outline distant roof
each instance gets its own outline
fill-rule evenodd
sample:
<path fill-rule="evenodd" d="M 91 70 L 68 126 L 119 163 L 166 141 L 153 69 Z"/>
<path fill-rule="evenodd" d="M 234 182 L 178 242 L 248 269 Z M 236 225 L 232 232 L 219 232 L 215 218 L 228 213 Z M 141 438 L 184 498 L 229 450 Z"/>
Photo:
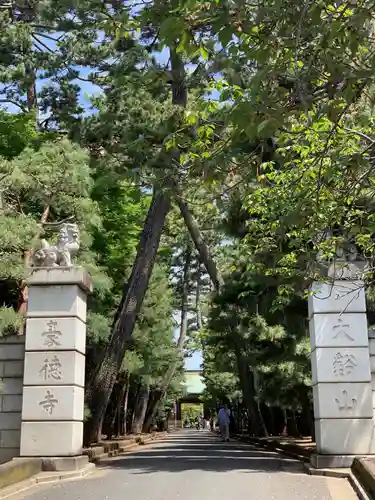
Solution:
<path fill-rule="evenodd" d="M 200 371 L 188 370 L 190 371 L 185 371 L 185 383 L 187 394 L 203 394 L 205 387 L 202 376 Z"/>

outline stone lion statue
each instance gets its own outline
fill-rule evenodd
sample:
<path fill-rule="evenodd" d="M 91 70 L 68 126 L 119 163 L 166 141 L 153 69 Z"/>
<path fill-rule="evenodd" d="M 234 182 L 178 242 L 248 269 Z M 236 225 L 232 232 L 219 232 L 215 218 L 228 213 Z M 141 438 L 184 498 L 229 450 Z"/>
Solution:
<path fill-rule="evenodd" d="M 32 263 L 33 267 L 68 267 L 72 266 L 72 257 L 76 255 L 79 249 L 80 244 L 79 239 L 79 230 L 77 224 L 64 222 L 65 223 L 49 224 L 45 225 L 53 229 L 59 228 L 59 235 L 55 245 L 50 245 L 46 239 L 40 239 L 40 248 L 35 250 L 32 255 Z"/>

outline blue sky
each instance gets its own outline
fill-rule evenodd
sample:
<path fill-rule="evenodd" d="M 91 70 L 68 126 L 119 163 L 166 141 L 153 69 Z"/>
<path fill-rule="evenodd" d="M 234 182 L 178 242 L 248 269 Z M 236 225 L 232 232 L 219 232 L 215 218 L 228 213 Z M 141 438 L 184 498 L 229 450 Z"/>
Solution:
<path fill-rule="evenodd" d="M 200 370 L 201 368 L 202 360 L 202 356 L 200 352 L 196 352 L 190 357 L 185 359 L 185 369 L 188 370 Z"/>

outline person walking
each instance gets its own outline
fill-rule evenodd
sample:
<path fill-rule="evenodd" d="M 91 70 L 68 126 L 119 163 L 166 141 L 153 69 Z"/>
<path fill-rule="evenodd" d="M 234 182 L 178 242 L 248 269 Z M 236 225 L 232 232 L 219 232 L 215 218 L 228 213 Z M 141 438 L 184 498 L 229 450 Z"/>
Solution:
<path fill-rule="evenodd" d="M 226 404 L 225 404 L 219 409 L 218 416 L 218 422 L 222 439 L 224 441 L 229 441 L 229 429 L 230 417 L 231 413 L 229 408 L 228 408 Z"/>

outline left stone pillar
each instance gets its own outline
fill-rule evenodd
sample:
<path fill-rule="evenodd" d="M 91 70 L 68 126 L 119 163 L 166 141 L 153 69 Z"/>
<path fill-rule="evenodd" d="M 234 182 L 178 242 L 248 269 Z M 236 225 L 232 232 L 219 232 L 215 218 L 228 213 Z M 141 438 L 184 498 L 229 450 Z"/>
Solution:
<path fill-rule="evenodd" d="M 91 279 L 84 269 L 77 267 L 34 268 L 27 282 L 29 292 L 26 331 L 24 377 L 20 457 L 76 457 L 81 455 L 83 442 L 84 388 L 86 332 L 86 304 L 87 294 L 92 291 Z"/>

